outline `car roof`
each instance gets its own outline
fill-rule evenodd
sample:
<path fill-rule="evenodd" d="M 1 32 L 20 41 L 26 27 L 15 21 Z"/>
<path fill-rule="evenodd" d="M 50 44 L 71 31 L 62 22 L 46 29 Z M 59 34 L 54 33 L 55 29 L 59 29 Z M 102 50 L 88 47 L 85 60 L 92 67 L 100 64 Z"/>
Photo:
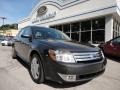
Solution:
<path fill-rule="evenodd" d="M 117 38 L 120 38 L 120 36 L 116 37 L 106 42 L 109 42 Z"/>
<path fill-rule="evenodd" d="M 47 27 L 37 26 L 28 26 L 24 27 L 25 28 L 29 28 L 27 27 L 32 28 L 40 28 L 49 29 Z M 23 29 L 23 28 L 22 28 L 22 29 Z"/>
<path fill-rule="evenodd" d="M 32 28 L 30 29 L 34 28 L 36 28 L 47 29 L 55 30 L 59 31 L 56 29 L 47 27 L 37 26 L 27 26 L 21 29 L 28 28 Z"/>

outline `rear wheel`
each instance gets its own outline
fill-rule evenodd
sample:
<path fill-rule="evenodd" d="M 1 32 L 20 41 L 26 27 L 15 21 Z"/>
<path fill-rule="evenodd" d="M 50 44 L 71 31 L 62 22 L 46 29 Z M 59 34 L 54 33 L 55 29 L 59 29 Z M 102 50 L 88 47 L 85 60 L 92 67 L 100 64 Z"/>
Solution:
<path fill-rule="evenodd" d="M 1 45 L 4 46 L 6 45 L 2 43 Z"/>
<path fill-rule="evenodd" d="M 15 52 L 15 47 L 12 47 L 12 58 L 15 59 L 17 58 L 16 51 Z"/>
<path fill-rule="evenodd" d="M 40 58 L 39 55 L 35 54 L 34 54 L 31 59 L 30 66 L 30 70 L 29 70 L 31 78 L 32 78 L 34 82 L 39 83 L 37 84 L 44 82 L 44 76 L 42 63 Z"/>

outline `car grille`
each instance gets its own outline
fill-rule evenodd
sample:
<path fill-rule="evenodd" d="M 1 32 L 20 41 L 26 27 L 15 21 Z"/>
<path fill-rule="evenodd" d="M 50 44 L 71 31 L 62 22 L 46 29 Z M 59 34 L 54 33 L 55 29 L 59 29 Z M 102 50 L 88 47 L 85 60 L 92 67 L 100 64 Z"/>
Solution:
<path fill-rule="evenodd" d="M 99 60 L 100 61 L 102 57 L 103 59 L 102 53 L 100 52 L 84 52 L 82 53 L 73 53 L 74 59 L 75 57 L 76 62 L 89 62 L 98 61 Z"/>

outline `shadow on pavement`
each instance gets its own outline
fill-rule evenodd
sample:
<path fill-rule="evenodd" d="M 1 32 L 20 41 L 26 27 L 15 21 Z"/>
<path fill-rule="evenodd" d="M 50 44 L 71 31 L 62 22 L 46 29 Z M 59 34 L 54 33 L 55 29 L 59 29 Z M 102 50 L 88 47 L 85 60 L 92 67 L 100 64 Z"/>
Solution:
<path fill-rule="evenodd" d="M 75 87 L 89 82 L 91 80 L 82 82 L 70 83 L 62 83 L 62 84 L 55 82 L 47 80 L 43 83 L 51 87 L 56 88 L 66 88 Z"/>
<path fill-rule="evenodd" d="M 108 55 L 106 55 L 107 58 L 113 61 L 117 61 L 116 62 L 120 63 L 120 57 L 116 57 Z"/>
<path fill-rule="evenodd" d="M 22 60 L 21 58 L 17 57 L 17 59 L 16 60 L 27 69 L 29 69 L 29 65 Z"/>

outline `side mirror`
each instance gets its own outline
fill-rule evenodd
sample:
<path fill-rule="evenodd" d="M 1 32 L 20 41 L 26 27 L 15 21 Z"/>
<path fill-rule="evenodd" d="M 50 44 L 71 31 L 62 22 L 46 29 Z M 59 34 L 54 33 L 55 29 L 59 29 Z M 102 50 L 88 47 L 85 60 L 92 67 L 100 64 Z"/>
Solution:
<path fill-rule="evenodd" d="M 32 36 L 30 35 L 21 35 L 22 38 L 28 38 L 31 43 L 32 41 Z"/>
<path fill-rule="evenodd" d="M 33 36 L 29 35 L 21 35 L 22 38 L 29 38 L 29 39 Z"/>

